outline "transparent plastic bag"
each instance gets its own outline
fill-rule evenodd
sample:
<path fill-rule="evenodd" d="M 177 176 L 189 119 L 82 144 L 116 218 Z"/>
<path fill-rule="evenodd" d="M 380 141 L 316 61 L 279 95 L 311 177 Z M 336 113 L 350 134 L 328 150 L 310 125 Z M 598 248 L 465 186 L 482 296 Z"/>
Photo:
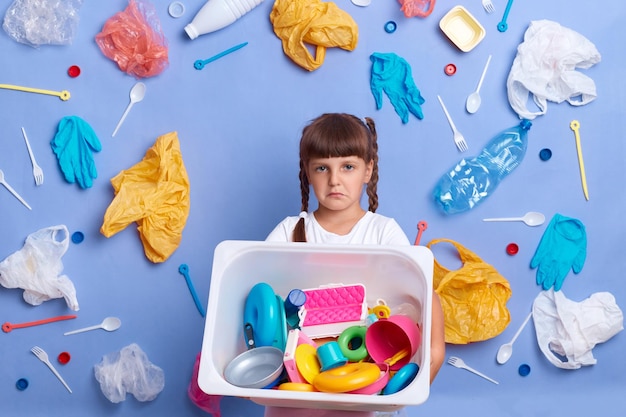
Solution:
<path fill-rule="evenodd" d="M 72 43 L 79 21 L 78 11 L 82 5 L 83 0 L 15 0 L 6 11 L 3 24 L 3 28 L 8 35 L 18 42 L 34 47 L 47 44 L 54 45 L 67 45 Z"/>
<path fill-rule="evenodd" d="M 120 351 L 106 354 L 100 363 L 94 366 L 95 378 L 100 384 L 102 392 L 108 400 L 116 404 L 125 400 L 127 393 L 132 394 L 137 400 L 142 402 L 154 400 L 163 389 L 165 384 L 164 371 L 149 361 L 147 356 L 137 344 L 133 343 Z"/>

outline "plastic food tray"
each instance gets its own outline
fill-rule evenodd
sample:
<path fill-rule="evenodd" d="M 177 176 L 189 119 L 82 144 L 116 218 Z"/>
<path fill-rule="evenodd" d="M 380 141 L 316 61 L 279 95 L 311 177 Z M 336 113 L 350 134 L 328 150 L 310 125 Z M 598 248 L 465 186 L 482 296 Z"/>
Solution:
<path fill-rule="evenodd" d="M 440 20 L 439 25 L 444 34 L 463 52 L 468 52 L 478 45 L 485 36 L 485 30 L 469 11 L 462 6 L 459 5 L 454 7 Z"/>
<path fill-rule="evenodd" d="M 262 405 L 292 407 L 371 411 L 393 411 L 408 405 L 424 404 L 429 395 L 433 254 L 424 246 L 395 246 L 351 245 L 347 246 L 239 241 L 224 241 L 216 247 L 214 257 L 198 380 L 199 387 L 207 394 L 244 397 Z M 236 355 L 246 350 L 242 327 L 243 311 L 246 297 L 251 288 L 258 282 L 266 282 L 271 285 L 277 295 L 286 296 L 292 289 L 317 287 L 335 282 L 346 284 L 362 284 L 366 287 L 369 306 L 376 305 L 376 299 L 384 299 L 390 307 L 408 302 L 416 306 L 421 316 L 422 344 L 411 360 L 421 366 L 418 375 L 408 387 L 391 395 L 346 394 L 243 388 L 232 385 L 223 378 L 224 369 Z"/>

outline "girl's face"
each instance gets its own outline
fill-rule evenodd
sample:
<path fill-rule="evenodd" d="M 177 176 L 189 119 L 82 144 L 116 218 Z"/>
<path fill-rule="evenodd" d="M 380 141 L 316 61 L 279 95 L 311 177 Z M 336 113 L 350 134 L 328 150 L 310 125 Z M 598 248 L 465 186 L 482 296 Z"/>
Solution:
<path fill-rule="evenodd" d="M 307 176 L 321 208 L 336 211 L 342 211 L 356 208 L 361 209 L 360 202 L 364 184 L 368 183 L 371 177 L 373 166 L 373 161 L 366 163 L 362 158 L 354 156 L 346 157 L 318 158 L 312 158 L 307 165 Z"/>

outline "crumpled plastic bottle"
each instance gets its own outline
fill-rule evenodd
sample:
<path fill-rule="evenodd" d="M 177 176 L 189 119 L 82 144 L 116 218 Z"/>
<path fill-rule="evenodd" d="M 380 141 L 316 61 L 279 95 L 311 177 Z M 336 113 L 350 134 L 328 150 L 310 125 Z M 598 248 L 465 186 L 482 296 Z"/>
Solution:
<path fill-rule="evenodd" d="M 518 166 L 524 158 L 527 147 L 527 133 L 533 123 L 524 118 L 518 125 L 505 130 L 493 137 L 479 155 L 469 160 L 463 159 L 455 165 L 453 169 L 443 176 L 435 186 L 433 194 L 435 201 L 446 214 L 453 214 L 470 210 L 494 192 L 500 182 Z"/>

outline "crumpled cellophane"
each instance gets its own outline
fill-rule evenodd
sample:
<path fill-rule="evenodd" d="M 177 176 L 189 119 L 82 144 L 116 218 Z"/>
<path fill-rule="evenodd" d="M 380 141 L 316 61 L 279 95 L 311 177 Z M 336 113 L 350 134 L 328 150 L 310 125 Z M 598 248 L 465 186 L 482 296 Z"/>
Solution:
<path fill-rule="evenodd" d="M 457 242 L 447 239 L 435 239 L 427 244 L 428 248 L 438 243 L 445 242 L 452 244 L 457 250 L 463 266 L 456 270 L 451 271 L 444 267 L 435 259 L 434 266 L 433 286 L 440 298 L 444 315 L 445 329 L 445 343 L 462 344 L 487 340 L 500 334 L 508 325 L 510 321 L 510 313 L 506 305 L 512 294 L 509 282 L 491 265 L 486 263 L 478 256 Z"/>
<path fill-rule="evenodd" d="M 322 2 L 318 0 L 276 0 L 270 15 L 270 20 L 273 25 L 275 34 L 281 39 L 284 53 L 300 66 L 310 71 L 317 69 L 324 63 L 326 48 L 337 47 L 350 51 L 355 50 L 358 40 L 358 27 L 356 23 L 348 13 L 342 10 L 334 2 Z M 315 46 L 315 57 L 313 57 L 305 45 L 305 43 Z"/>
<path fill-rule="evenodd" d="M 122 71 L 138 79 L 152 77 L 160 74 L 169 66 L 167 41 L 162 31 L 160 22 L 154 6 L 147 0 L 129 0 L 129 5 L 125 10 L 116 14 L 106 21 L 101 32 L 95 36 L 95 41 L 105 56 L 114 61 Z"/>
<path fill-rule="evenodd" d="M 108 238 L 124 229 L 132 222 L 136 222 L 146 257 L 154 263 L 164 262 L 179 246 L 190 208 L 189 179 L 184 165 L 177 133 L 171 132 L 157 138 L 155 143 L 146 153 L 142 161 L 127 170 L 122 171 L 111 180 L 115 194 L 115 198 L 106 210 L 100 232 Z"/>

